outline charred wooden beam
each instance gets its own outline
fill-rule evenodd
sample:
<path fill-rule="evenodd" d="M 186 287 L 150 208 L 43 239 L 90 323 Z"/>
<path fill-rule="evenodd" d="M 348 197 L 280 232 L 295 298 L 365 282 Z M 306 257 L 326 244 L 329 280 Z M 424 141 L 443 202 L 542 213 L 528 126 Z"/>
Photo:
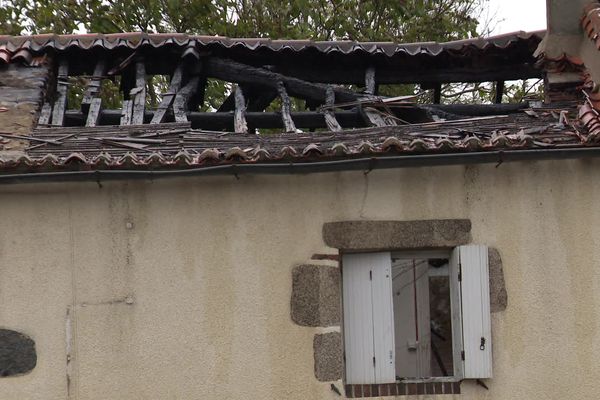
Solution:
<path fill-rule="evenodd" d="M 176 122 L 187 122 L 188 103 L 190 99 L 194 94 L 198 88 L 200 81 L 200 77 L 196 75 L 192 77 L 189 81 L 177 94 L 174 100 L 173 106 L 173 110 Z"/>
<path fill-rule="evenodd" d="M 284 83 L 280 81 L 277 85 L 278 91 L 279 96 L 281 100 L 281 114 L 285 130 L 285 132 L 291 133 L 296 132 L 296 128 L 293 120 L 291 116 L 291 102 L 286 90 Z"/>
<path fill-rule="evenodd" d="M 269 88 L 247 85 L 239 85 L 242 89 L 245 98 L 247 102 L 247 107 L 248 111 L 262 111 L 268 107 L 278 95 L 277 91 Z M 224 101 L 217 111 L 220 112 L 224 112 L 233 111 L 235 108 L 235 93 L 231 93 Z"/>
<path fill-rule="evenodd" d="M 342 130 L 340 125 L 336 118 L 334 113 L 333 106 L 335 103 L 335 93 L 332 87 L 327 88 L 327 95 L 326 104 L 327 108 L 325 109 L 324 114 L 326 124 L 330 131 L 338 131 Z"/>
<path fill-rule="evenodd" d="M 191 122 L 194 129 L 217 130 L 225 130 L 233 132 L 234 128 L 234 112 L 212 112 L 184 111 L 187 121 Z M 246 112 L 245 116 L 248 125 L 258 128 L 271 129 L 285 128 L 280 112 Z M 322 112 L 291 112 L 291 117 L 296 127 L 304 129 L 327 129 L 328 127 Z M 337 111 L 334 115 L 339 124 L 344 128 L 367 127 L 357 111 Z M 118 125 L 121 117 L 121 110 L 114 110 L 102 109 L 100 113 L 100 125 Z M 69 110 L 66 114 L 66 126 L 83 126 L 85 117 L 81 110 Z M 154 111 L 146 110 L 144 119 L 150 121 L 154 115 Z"/>
<path fill-rule="evenodd" d="M 168 110 L 172 105 L 174 100 L 177 93 L 181 87 L 183 75 L 183 64 L 179 64 L 175 70 L 171 79 L 168 91 L 163 94 L 162 100 L 155 113 L 150 123 L 152 124 L 156 124 L 164 122 L 165 117 Z"/>
<path fill-rule="evenodd" d="M 240 86 L 236 87 L 234 92 L 235 100 L 234 128 L 235 133 L 248 133 L 248 128 L 245 116 L 247 106 L 244 97 L 242 89 Z"/>
<path fill-rule="evenodd" d="M 471 105 L 435 105 L 431 104 L 421 106 L 417 109 L 426 114 L 446 113 L 461 117 L 470 117 L 500 115 L 522 112 L 525 108 L 529 107 L 528 103 L 510 104 Z M 187 120 L 191 122 L 193 128 L 212 130 L 224 130 L 233 131 L 234 125 L 234 112 L 195 112 L 183 111 Z M 283 121 L 279 112 L 257 112 L 247 111 L 246 118 L 248 125 L 266 129 L 275 128 L 284 128 Z M 292 112 L 291 117 L 296 127 L 303 129 L 321 128 L 330 129 L 322 112 Z M 364 127 L 368 126 L 358 111 L 338 110 L 332 114 L 342 128 Z M 118 125 L 121 117 L 121 110 L 112 110 L 102 109 L 100 113 L 100 125 Z M 68 110 L 66 113 L 65 126 L 83 126 L 85 122 L 85 115 L 79 110 Z M 145 115 L 145 120 L 151 120 L 155 112 L 146 110 Z M 416 120 L 408 122 L 427 122 L 424 120 Z M 408 119 L 409 115 L 400 115 L 404 119 Z M 414 109 L 408 109 L 410 114 L 414 113 Z"/>
<path fill-rule="evenodd" d="M 62 58 L 59 63 L 57 81 L 57 87 L 56 92 L 57 96 L 53 108 L 51 125 L 62 126 L 64 122 L 64 115 L 67 104 L 67 95 L 69 82 L 68 81 L 68 72 L 69 66 L 67 58 Z"/>
<path fill-rule="evenodd" d="M 467 104 L 431 105 L 424 105 L 423 108 L 434 111 L 437 110 L 461 116 L 486 116 L 507 114 L 519 112 L 524 109 L 529 107 L 528 103 L 522 103 L 510 104 L 504 103 L 506 104 L 487 104 L 477 105 Z"/>
<path fill-rule="evenodd" d="M 132 107 L 132 111 L 131 124 L 136 125 L 143 124 L 146 98 L 146 76 L 144 60 L 140 59 L 136 62 L 135 69 L 135 79 L 136 87 L 129 92 L 133 102 Z"/>
<path fill-rule="evenodd" d="M 493 65 L 483 65 L 474 67 L 452 66 L 441 66 L 437 68 L 427 68 L 377 67 L 377 74 L 376 81 L 378 85 L 387 84 L 440 83 L 467 82 L 477 83 L 504 80 L 511 80 L 535 78 L 542 78 L 544 72 L 531 63 L 525 63 L 511 64 L 498 62 Z M 279 72 L 293 79 L 299 79 L 314 83 L 344 84 L 365 85 L 365 74 L 363 68 L 344 68 L 314 65 L 309 68 L 301 65 L 285 65 L 277 67 Z"/>
<path fill-rule="evenodd" d="M 442 91 L 442 87 L 441 83 L 435 83 L 433 89 L 434 92 L 433 101 L 434 104 L 440 104 L 441 102 Z"/>
<path fill-rule="evenodd" d="M 505 82 L 501 80 L 496 82 L 496 86 L 495 101 L 496 104 L 501 104 L 504 92 L 505 86 Z"/>
<path fill-rule="evenodd" d="M 287 93 L 291 96 L 318 102 L 321 104 L 325 103 L 326 97 L 327 86 L 306 81 L 270 71 L 264 68 L 255 67 L 230 60 L 215 57 L 211 57 L 206 60 L 206 71 L 207 75 L 220 79 L 241 84 L 262 85 L 273 89 L 278 90 L 278 83 L 282 82 L 285 86 Z M 340 88 L 336 88 L 335 91 L 337 99 L 341 102 L 349 102 L 357 100 L 360 96 L 353 92 Z"/>

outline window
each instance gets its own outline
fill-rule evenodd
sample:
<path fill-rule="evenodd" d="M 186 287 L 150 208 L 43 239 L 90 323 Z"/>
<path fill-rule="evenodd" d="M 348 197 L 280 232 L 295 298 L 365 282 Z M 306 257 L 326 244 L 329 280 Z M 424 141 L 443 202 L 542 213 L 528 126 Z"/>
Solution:
<path fill-rule="evenodd" d="M 342 255 L 343 284 L 343 328 L 347 384 L 373 384 L 430 380 L 453 381 L 469 378 L 488 378 L 492 377 L 488 255 L 487 247 L 478 245 L 458 246 L 451 251 L 356 253 Z"/>

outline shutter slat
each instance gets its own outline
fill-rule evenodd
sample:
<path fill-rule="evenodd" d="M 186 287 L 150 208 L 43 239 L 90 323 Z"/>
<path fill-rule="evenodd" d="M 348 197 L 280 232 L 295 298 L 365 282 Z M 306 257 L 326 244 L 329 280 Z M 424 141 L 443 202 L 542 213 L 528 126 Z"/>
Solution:
<path fill-rule="evenodd" d="M 395 366 L 393 298 L 392 297 L 391 253 L 377 253 L 371 255 L 372 262 L 370 266 L 372 271 L 372 292 L 374 351 L 376 360 L 375 367 L 375 383 L 394 383 L 396 379 Z"/>
<path fill-rule="evenodd" d="M 477 245 L 459 246 L 462 279 L 461 283 L 463 334 L 463 345 L 465 354 L 464 369 L 464 378 L 483 379 L 492 377 L 492 353 L 489 284 L 488 250 L 486 246 Z"/>
<path fill-rule="evenodd" d="M 367 266 L 371 264 L 372 254 L 349 254 L 342 257 L 343 276 L 343 298 L 344 320 L 344 338 L 346 369 L 346 384 L 370 384 L 375 382 L 375 368 L 373 364 L 374 353 L 373 348 L 373 329 L 372 325 L 373 315 L 370 270 Z"/>

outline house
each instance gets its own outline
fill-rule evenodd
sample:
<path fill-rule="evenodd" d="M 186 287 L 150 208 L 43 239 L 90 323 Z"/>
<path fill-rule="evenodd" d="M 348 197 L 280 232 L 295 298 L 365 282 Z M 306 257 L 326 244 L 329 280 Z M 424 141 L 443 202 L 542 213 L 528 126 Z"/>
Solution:
<path fill-rule="evenodd" d="M 549 2 L 549 30 L 445 43 L 412 44 L 296 41 L 137 33 L 0 37 L 0 275 L 0 390 L 2 399 L 274 399 L 399 398 L 530 399 L 595 398 L 599 390 L 596 361 L 600 356 L 599 229 L 600 111 L 598 49 L 600 2 Z M 440 105 L 441 85 L 450 82 L 495 82 L 496 104 Z M 501 103 L 506 80 L 543 78 L 545 102 Z M 432 94 L 427 105 L 414 96 L 380 97 L 381 86 L 415 83 Z M 206 107 L 207 87 L 228 81 L 224 99 L 216 110 Z M 149 107 L 154 76 L 169 82 L 156 107 Z M 115 106 L 100 95 L 108 88 L 122 97 Z"/>

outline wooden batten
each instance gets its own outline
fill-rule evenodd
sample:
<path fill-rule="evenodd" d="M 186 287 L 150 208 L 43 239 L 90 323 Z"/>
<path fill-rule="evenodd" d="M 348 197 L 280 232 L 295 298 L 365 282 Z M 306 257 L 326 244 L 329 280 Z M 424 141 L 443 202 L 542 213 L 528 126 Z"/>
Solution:
<path fill-rule="evenodd" d="M 183 75 L 183 71 L 184 67 L 182 63 L 177 66 L 174 72 L 167 93 L 164 93 L 162 99 L 161 103 L 158 107 L 150 123 L 153 124 L 158 124 L 164 122 L 165 117 L 168 110 L 172 105 L 177 93 L 181 87 Z"/>
<path fill-rule="evenodd" d="M 296 133 L 296 128 L 291 116 L 291 102 L 286 90 L 285 86 L 283 82 L 279 81 L 277 84 L 277 88 L 279 96 L 281 100 L 281 111 L 284 128 L 286 133 Z"/>
<path fill-rule="evenodd" d="M 235 102 L 234 125 L 234 129 L 236 133 L 248 133 L 248 128 L 245 116 L 246 111 L 247 107 L 242 88 L 238 86 L 234 90 Z"/>
<path fill-rule="evenodd" d="M 57 82 L 57 87 L 56 91 L 57 95 L 53 108 L 51 125 L 58 126 L 63 126 L 65 111 L 67 104 L 67 95 L 69 82 L 68 81 L 68 73 L 69 67 L 67 58 L 62 58 L 59 63 Z"/>

